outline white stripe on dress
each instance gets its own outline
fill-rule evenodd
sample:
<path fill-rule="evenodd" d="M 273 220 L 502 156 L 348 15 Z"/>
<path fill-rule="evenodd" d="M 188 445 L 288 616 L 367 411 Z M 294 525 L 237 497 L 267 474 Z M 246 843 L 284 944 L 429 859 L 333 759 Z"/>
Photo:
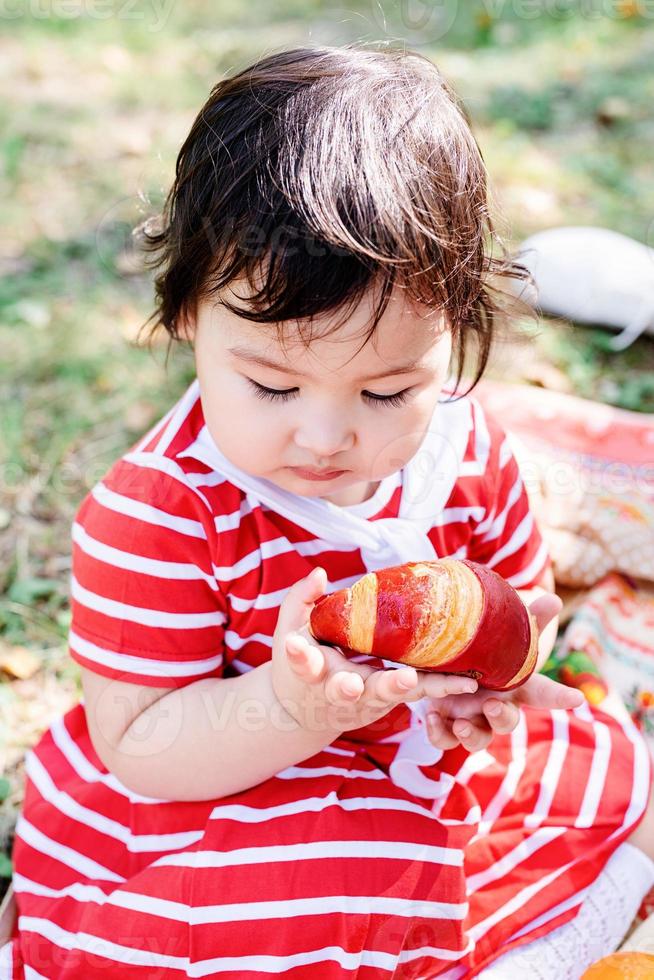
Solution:
<path fill-rule="evenodd" d="M 223 653 L 199 660 L 188 660 L 181 662 L 158 660 L 107 650 L 82 638 L 71 629 L 68 636 L 69 646 L 81 656 L 91 661 L 129 673 L 158 677 L 192 677 L 215 669 L 221 665 L 223 658 Z"/>
<path fill-rule="evenodd" d="M 268 647 L 272 648 L 273 640 L 270 635 L 259 632 L 248 635 L 243 637 L 231 629 L 224 632 L 224 641 L 227 648 L 231 650 L 239 650 L 248 644 L 254 642 L 258 642 Z"/>
<path fill-rule="evenodd" d="M 292 802 L 266 807 L 254 807 L 241 804 L 219 804 L 212 811 L 208 819 L 215 820 L 222 819 L 246 824 L 267 822 L 273 819 L 296 815 L 302 813 L 321 812 L 334 805 L 348 812 L 363 810 L 382 812 L 387 811 L 407 812 L 440 822 L 432 812 L 424 807 L 408 800 L 389 798 L 378 796 L 369 796 L 357 798 L 339 798 L 337 792 L 333 791 L 322 797 L 308 797 Z"/>
<path fill-rule="evenodd" d="M 261 864 L 334 858 L 416 861 L 459 867 L 463 866 L 463 851 L 459 849 L 403 841 L 385 840 L 313 840 L 309 843 L 283 844 L 232 849 L 227 851 L 202 850 L 166 855 L 155 860 L 151 866 L 166 866 L 200 868 L 220 868 L 256 864 Z"/>
<path fill-rule="evenodd" d="M 484 769 L 496 764 L 496 758 L 485 749 L 469 754 L 459 769 L 454 775 L 454 781 L 451 788 L 466 785 L 472 777 Z M 449 792 L 436 799 L 432 812 L 445 823 L 457 823 L 457 820 L 446 821 L 442 819 L 441 814 L 449 798 Z M 477 815 L 476 820 L 481 819 L 481 809 L 476 803 L 471 809 L 475 811 Z"/>
<path fill-rule="evenodd" d="M 575 828 L 590 827 L 594 824 L 605 786 L 612 744 L 609 730 L 607 725 L 595 718 L 592 728 L 595 741 L 593 756 L 582 803 L 574 823 Z"/>
<path fill-rule="evenodd" d="M 67 897 L 82 903 L 94 902 L 99 905 L 107 903 L 116 905 L 117 903 L 109 901 L 111 897 L 96 886 L 85 885 L 78 883 L 59 889 L 50 888 L 31 881 L 21 876 L 16 876 L 16 892 L 27 893 L 43 897 L 60 898 Z M 426 956 L 430 956 L 443 959 L 458 959 L 471 950 L 473 943 L 469 943 L 466 949 L 460 951 L 430 946 L 403 950 L 396 963 L 404 963 Z M 389 969 L 393 969 L 393 965 L 389 965 Z M 389 953 L 389 959 L 394 958 Z M 238 957 L 237 960 L 247 959 Z M 40 975 L 33 973 L 35 977 Z M 216 960 L 210 961 L 215 964 Z"/>
<path fill-rule="evenodd" d="M 319 778 L 334 775 L 342 776 L 344 778 L 359 778 L 383 781 L 388 779 L 386 773 L 379 769 L 365 770 L 356 770 L 344 769 L 333 766 L 311 767 L 291 766 L 275 774 L 275 778 L 282 779 L 309 778 Z"/>
<path fill-rule="evenodd" d="M 132 965 L 155 966 L 162 968 L 168 967 L 181 970 L 188 969 L 189 963 L 188 957 L 183 957 L 137 949 L 112 942 L 82 931 L 74 933 L 64 929 L 52 922 L 36 916 L 19 916 L 19 931 L 35 933 L 66 950 L 80 950 L 118 962 Z"/>
<path fill-rule="evenodd" d="M 48 772 L 37 757 L 32 752 L 28 756 L 25 768 L 27 774 L 43 799 L 61 813 L 84 826 L 124 844 L 128 852 L 135 853 L 161 852 L 171 848 L 189 847 L 203 838 L 203 830 L 176 832 L 164 834 L 134 834 L 129 827 L 81 804 L 66 792 L 58 789 Z"/>
<path fill-rule="evenodd" d="M 33 968 L 26 965 L 24 969 L 25 980 L 49 980 L 45 976 L 39 973 Z"/>
<path fill-rule="evenodd" d="M 88 608 L 109 617 L 125 620 L 149 627 L 176 629 L 198 629 L 225 624 L 226 615 L 220 611 L 189 613 L 173 613 L 163 610 L 135 606 L 102 596 L 85 588 L 71 574 L 71 594 L 73 599 Z"/>
<path fill-rule="evenodd" d="M 173 405 L 158 421 L 154 423 L 141 439 L 135 444 L 134 449 L 138 451 L 142 449 L 146 444 L 154 439 L 157 434 L 163 432 L 168 422 L 172 417 L 176 409 L 176 404 Z"/>
<path fill-rule="evenodd" d="M 91 536 L 79 523 L 74 522 L 72 528 L 72 539 L 85 554 L 115 568 L 120 568 L 167 580 L 205 580 L 214 590 L 218 591 L 218 584 L 214 576 L 205 572 L 193 563 L 175 562 L 152 558 L 124 551 L 104 543 Z"/>
<path fill-rule="evenodd" d="M 483 506 L 479 505 L 464 507 L 453 507 L 444 509 L 441 513 L 434 516 L 433 528 L 445 526 L 452 523 L 464 523 L 471 519 L 477 522 L 484 516 L 485 511 Z"/>
<path fill-rule="evenodd" d="M 535 852 L 549 844 L 567 832 L 567 828 L 558 826 L 538 829 L 500 859 L 495 861 L 488 867 L 482 871 L 468 877 L 466 883 L 469 895 L 508 874 L 521 864 L 530 858 Z"/>
<path fill-rule="evenodd" d="M 505 806 L 513 797 L 526 767 L 527 753 L 527 728 L 524 713 L 520 711 L 518 724 L 511 734 L 511 760 L 506 769 L 505 775 L 500 786 L 494 796 L 483 811 L 478 831 L 472 839 L 471 843 L 488 834 L 492 825 L 500 816 Z"/>
<path fill-rule="evenodd" d="M 61 888 L 54 888 L 32 880 L 22 875 L 15 873 L 12 878 L 16 893 L 25 893 L 47 898 L 71 898 L 80 903 L 95 903 L 100 905 L 105 903 L 109 893 L 105 893 L 98 885 L 89 885 L 77 882 Z"/>
<path fill-rule="evenodd" d="M 101 783 L 109 789 L 126 798 L 130 803 L 151 804 L 169 802 L 163 799 L 143 796 L 131 790 L 122 784 L 112 772 L 103 773 L 92 763 L 82 751 L 79 744 L 72 738 L 64 722 L 64 716 L 60 716 L 51 724 L 50 731 L 54 742 L 64 758 L 77 775 L 87 783 Z"/>
<path fill-rule="evenodd" d="M 498 461 L 499 469 L 502 470 L 512 458 L 514 454 L 511 447 L 510 440 L 505 436 L 500 446 L 498 457 Z"/>
<path fill-rule="evenodd" d="M 209 502 L 203 493 L 189 482 L 187 475 L 179 463 L 167 457 L 158 455 L 154 452 L 133 451 L 125 454 L 121 459 L 137 467 L 152 470 L 163 473 L 180 483 L 186 490 L 190 490 L 202 503 L 207 509 L 209 518 L 211 514 L 211 508 Z"/>
<path fill-rule="evenodd" d="M 81 853 L 48 837 L 32 824 L 21 814 L 18 819 L 16 826 L 15 835 L 35 850 L 57 861 L 89 878 L 119 883 L 123 883 L 126 879 Z"/>
<path fill-rule="evenodd" d="M 548 555 L 548 549 L 545 541 L 543 538 L 536 554 L 529 564 L 519 572 L 507 577 L 506 581 L 517 589 L 531 582 L 544 567 L 547 561 Z"/>
<path fill-rule="evenodd" d="M 333 961 L 350 971 L 363 967 L 395 973 L 399 957 L 381 951 L 369 950 L 353 953 L 347 952 L 339 946 L 331 946 L 282 956 L 257 954 L 232 957 L 217 957 L 210 959 L 190 962 L 188 957 L 176 956 L 123 946 L 83 932 L 71 933 L 42 918 L 22 916 L 19 922 L 19 928 L 42 936 L 60 947 L 68 950 L 79 949 L 117 962 L 148 967 L 177 969 L 190 978 L 199 978 L 222 972 L 244 973 L 250 971 L 282 975 L 297 967 Z M 434 947 L 426 947 L 430 954 L 445 959 L 459 959 L 467 951 L 456 951 Z M 406 951 L 406 959 L 416 958 L 412 951 Z M 417 954 L 417 958 L 425 954 L 421 949 Z"/>
<path fill-rule="evenodd" d="M 510 539 L 499 550 L 498 549 L 486 563 L 488 567 L 492 568 L 508 557 L 514 554 L 519 550 L 521 546 L 527 542 L 532 532 L 534 525 L 534 520 L 533 513 L 529 511 L 514 531 Z"/>
<path fill-rule="evenodd" d="M 255 597 L 248 599 L 238 596 L 230 591 L 228 600 L 233 608 L 239 612 L 246 612 L 252 609 L 262 609 L 277 608 L 282 602 L 291 587 L 289 585 L 281 589 L 267 593 L 258 593 Z M 334 581 L 327 580 L 326 593 L 350 587 L 362 577 L 362 573 L 353 575 Z"/>
<path fill-rule="evenodd" d="M 177 516 L 150 505 L 115 492 L 100 481 L 91 491 L 92 496 L 105 508 L 125 516 L 132 517 L 153 525 L 177 531 L 187 536 L 206 540 L 206 532 L 201 522 L 191 519 Z"/>
<path fill-rule="evenodd" d="M 199 382 L 196 377 L 173 408 L 172 415 L 154 449 L 154 452 L 162 454 L 166 452 L 171 443 L 182 427 L 200 396 Z"/>
<path fill-rule="evenodd" d="M 11 939 L 4 942 L 0 949 L 0 980 L 13 980 L 14 974 L 14 963 L 13 952 L 14 944 Z"/>
<path fill-rule="evenodd" d="M 342 895 L 306 896 L 296 899 L 265 900 L 207 905 L 194 905 L 190 907 L 184 903 L 129 891 L 116 889 L 105 903 L 121 908 L 153 915 L 179 922 L 190 922 L 190 926 L 235 922 L 259 922 L 266 919 L 304 918 L 313 915 L 375 915 L 413 917 L 454 920 L 462 920 L 468 912 L 468 902 L 454 903 L 372 895 Z"/>
<path fill-rule="evenodd" d="M 542 925 L 550 921 L 574 907 L 582 904 L 591 886 L 587 886 L 565 900 L 561 902 L 526 925 L 516 933 L 510 937 L 510 941 L 520 937 L 526 933 L 534 931 Z"/>
<path fill-rule="evenodd" d="M 482 536 L 480 540 L 485 543 L 497 538 L 504 530 L 509 513 L 512 508 L 519 500 L 523 491 L 523 484 L 521 478 L 518 476 L 508 496 L 504 509 L 498 516 L 494 518 L 487 532 Z"/>
<path fill-rule="evenodd" d="M 553 736 L 550 743 L 547 761 L 540 780 L 540 790 L 538 799 L 532 812 L 525 816 L 524 825 L 530 828 L 537 828 L 548 815 L 555 794 L 558 787 L 569 745 L 569 725 L 566 711 L 562 709 L 552 709 Z"/>

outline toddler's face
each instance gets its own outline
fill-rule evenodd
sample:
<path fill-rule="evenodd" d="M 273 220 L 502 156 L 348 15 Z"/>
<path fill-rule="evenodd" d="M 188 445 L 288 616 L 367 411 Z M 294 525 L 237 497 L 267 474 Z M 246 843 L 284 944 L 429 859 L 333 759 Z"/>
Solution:
<path fill-rule="evenodd" d="M 302 496 L 323 498 L 341 506 L 359 503 L 373 495 L 379 481 L 404 466 L 419 449 L 447 375 L 452 346 L 451 333 L 439 312 L 407 304 L 402 292 L 395 290 L 373 337 L 359 350 L 372 309 L 368 295 L 347 321 L 328 336 L 312 340 L 308 350 L 288 323 L 283 347 L 274 325 L 251 323 L 209 300 L 199 302 L 197 318 L 190 327 L 206 424 L 216 444 L 228 459 L 250 474 L 267 479 L 286 490 Z M 245 297 L 233 291 L 229 300 L 243 306 Z M 324 471 L 321 479 L 312 479 L 307 471 Z M 321 334 L 323 320 L 315 320 L 314 331 Z"/>

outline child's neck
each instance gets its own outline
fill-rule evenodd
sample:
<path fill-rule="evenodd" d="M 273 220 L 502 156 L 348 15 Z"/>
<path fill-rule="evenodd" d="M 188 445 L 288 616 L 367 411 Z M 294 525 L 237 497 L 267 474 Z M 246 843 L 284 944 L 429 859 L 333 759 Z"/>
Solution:
<path fill-rule="evenodd" d="M 355 484 L 340 491 L 337 491 L 332 494 L 324 495 L 320 498 L 342 507 L 356 505 L 368 500 L 373 496 L 377 489 L 380 481 L 375 482 Z"/>

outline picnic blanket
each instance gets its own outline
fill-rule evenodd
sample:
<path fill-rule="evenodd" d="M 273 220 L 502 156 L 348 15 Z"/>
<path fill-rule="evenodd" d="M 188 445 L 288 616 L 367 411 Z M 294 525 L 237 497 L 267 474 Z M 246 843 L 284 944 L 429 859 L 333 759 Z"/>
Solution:
<path fill-rule="evenodd" d="M 551 552 L 557 591 L 564 601 L 559 636 L 543 672 L 582 690 L 589 702 L 613 712 L 627 711 L 643 736 L 654 759 L 654 417 L 535 387 L 484 381 L 476 388 L 478 400 L 502 422 L 519 464 L 535 515 Z M 643 901 L 636 924 L 654 912 L 654 890 Z"/>
<path fill-rule="evenodd" d="M 557 587 L 588 588 L 613 571 L 654 583 L 654 416 L 629 411 L 537 387 L 482 381 L 475 391 L 480 401 L 505 426 L 537 519 L 550 548 Z"/>

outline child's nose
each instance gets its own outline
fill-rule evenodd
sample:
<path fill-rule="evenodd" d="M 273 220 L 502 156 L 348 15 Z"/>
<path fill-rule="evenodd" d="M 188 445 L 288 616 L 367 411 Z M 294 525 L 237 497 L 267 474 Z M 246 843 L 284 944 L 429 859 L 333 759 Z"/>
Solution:
<path fill-rule="evenodd" d="M 312 419 L 306 418 L 295 432 L 295 443 L 307 453 L 314 465 L 323 466 L 330 458 L 340 453 L 346 452 L 351 449 L 355 441 L 355 434 L 351 427 L 343 421 L 331 420 L 324 417 L 320 417 Z"/>

